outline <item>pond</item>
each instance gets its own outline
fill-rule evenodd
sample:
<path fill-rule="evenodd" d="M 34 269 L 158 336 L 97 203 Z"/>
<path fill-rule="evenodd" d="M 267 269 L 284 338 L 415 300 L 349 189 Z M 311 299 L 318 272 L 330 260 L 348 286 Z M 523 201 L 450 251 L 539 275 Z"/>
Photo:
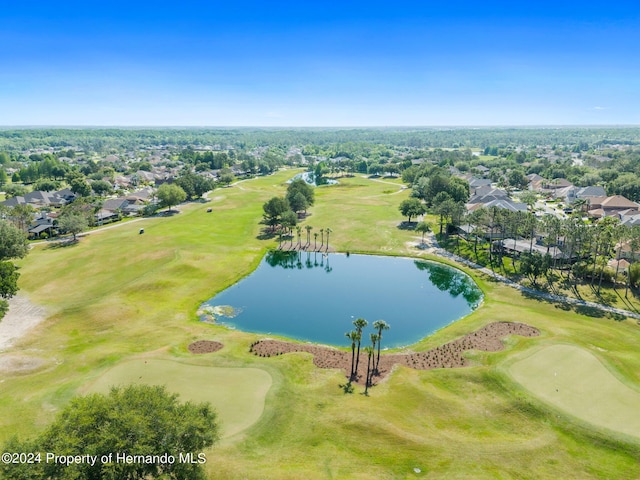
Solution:
<path fill-rule="evenodd" d="M 214 320 L 229 327 L 249 332 L 280 335 L 295 339 L 339 346 L 351 345 L 344 334 L 353 329 L 352 321 L 359 317 L 366 319 L 370 324 L 363 332 L 363 343 L 368 344 L 373 322 L 379 319 L 385 320 L 391 328 L 383 333 L 383 347 L 398 347 L 412 344 L 473 311 L 482 299 L 482 293 L 470 277 L 458 270 L 437 263 L 405 258 L 362 255 L 328 254 L 309 252 L 285 252 L 277 250 L 268 253 L 259 266 L 252 274 L 218 294 L 202 306 L 203 320 Z"/>
<path fill-rule="evenodd" d="M 291 183 L 293 180 L 300 179 L 304 180 L 307 184 L 315 186 L 322 185 L 334 185 L 339 182 L 336 180 L 327 178 L 323 176 L 318 184 L 316 181 L 315 174 L 311 172 L 304 172 L 295 175 L 288 183 Z"/>

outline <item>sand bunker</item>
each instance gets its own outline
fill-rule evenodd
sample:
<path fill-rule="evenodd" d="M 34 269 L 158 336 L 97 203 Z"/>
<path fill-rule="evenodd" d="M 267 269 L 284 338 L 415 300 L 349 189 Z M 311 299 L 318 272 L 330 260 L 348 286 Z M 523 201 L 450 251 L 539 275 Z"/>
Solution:
<path fill-rule="evenodd" d="M 539 336 L 539 331 L 535 328 L 518 322 L 494 322 L 480 329 L 461 338 L 425 352 L 405 354 L 381 354 L 378 375 L 378 379 L 383 378 L 391 372 L 393 366 L 397 364 L 420 370 L 425 370 L 437 368 L 455 368 L 469 366 L 469 361 L 462 355 L 467 350 L 498 351 L 504 348 L 502 341 L 503 337 L 514 334 L 529 337 Z M 340 350 L 326 346 L 303 344 L 274 340 L 261 340 L 252 345 L 250 351 L 259 356 L 270 357 L 292 352 L 306 352 L 314 355 L 313 363 L 320 368 L 335 368 L 342 369 L 348 378 L 351 366 L 351 352 Z M 356 381 L 363 384 L 366 373 L 367 356 L 361 353 L 359 361 L 359 375 Z"/>
<path fill-rule="evenodd" d="M 24 336 L 29 330 L 37 325 L 46 318 L 46 312 L 44 308 L 38 305 L 33 304 L 26 296 L 21 295 L 17 295 L 9 300 L 9 311 L 0 322 L 0 352 L 4 351 L 11 347 L 15 341 Z"/>
<path fill-rule="evenodd" d="M 30 373 L 47 365 L 47 361 L 41 358 L 22 355 L 16 355 L 7 354 L 3 355 L 0 355 L 0 373 L 25 374 Z"/>

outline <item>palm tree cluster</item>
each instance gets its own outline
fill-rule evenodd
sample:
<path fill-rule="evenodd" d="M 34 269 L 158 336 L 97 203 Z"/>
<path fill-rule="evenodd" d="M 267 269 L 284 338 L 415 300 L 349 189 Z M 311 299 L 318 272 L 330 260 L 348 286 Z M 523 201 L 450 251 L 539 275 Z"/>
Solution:
<path fill-rule="evenodd" d="M 382 320 L 378 320 L 373 323 L 374 333 L 370 333 L 369 337 L 372 345 L 365 346 L 363 349 L 367 356 L 367 371 L 365 379 L 365 394 L 368 394 L 369 387 L 372 386 L 374 376 L 379 374 L 379 366 L 381 349 L 382 331 L 390 328 L 389 324 Z M 344 334 L 351 342 L 352 355 L 349 382 L 349 387 L 353 381 L 359 379 L 358 375 L 361 345 L 363 333 L 363 329 L 369 324 L 364 318 L 358 318 L 352 322 L 355 329 Z M 377 359 L 376 356 L 376 346 L 377 348 Z"/>
<path fill-rule="evenodd" d="M 588 282 L 598 295 L 603 282 L 619 283 L 619 261 L 614 271 L 606 266 L 611 259 L 620 260 L 625 245 L 629 258 L 634 259 L 640 251 L 640 226 L 622 225 L 617 217 L 606 217 L 594 222 L 584 221 L 579 214 L 561 218 L 550 215 L 540 218 L 529 212 L 512 212 L 495 207 L 488 209 L 480 208 L 466 216 L 470 234 L 466 239 L 473 244 L 473 261 L 501 270 L 502 274 L 508 274 L 503 260 L 505 255 L 510 255 L 512 271 L 528 277 L 535 286 L 539 276 L 545 276 L 551 287 L 555 277 L 554 272 L 565 273 L 565 279 L 577 293 L 578 281 Z M 624 279 L 628 291 L 630 275 Z"/>

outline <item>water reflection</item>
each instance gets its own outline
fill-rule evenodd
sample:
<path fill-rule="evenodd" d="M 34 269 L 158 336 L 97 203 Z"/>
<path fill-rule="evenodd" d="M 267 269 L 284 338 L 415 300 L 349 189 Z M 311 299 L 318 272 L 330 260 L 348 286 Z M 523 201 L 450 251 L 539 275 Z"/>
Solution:
<path fill-rule="evenodd" d="M 462 272 L 439 264 L 405 258 L 361 255 L 328 254 L 321 252 L 271 250 L 267 253 L 264 260 L 252 274 L 218 294 L 203 305 L 203 311 L 220 323 L 247 331 L 269 334 L 277 334 L 301 340 L 344 346 L 344 331 L 349 329 L 354 318 L 383 319 L 394 327 L 385 334 L 386 345 L 390 347 L 409 345 L 438 329 L 470 313 L 479 302 L 481 293 L 471 279 Z"/>
<path fill-rule="evenodd" d="M 463 273 L 450 267 L 431 262 L 416 260 L 414 263 L 419 270 L 428 272 L 429 278 L 433 285 L 441 291 L 445 291 L 455 298 L 461 295 L 466 300 L 468 305 L 475 308 L 483 296 L 472 279 Z"/>
<path fill-rule="evenodd" d="M 329 254 L 318 252 L 298 251 L 270 250 L 265 257 L 265 262 L 272 267 L 281 267 L 287 269 L 301 269 L 304 267 L 311 269 L 319 267 L 324 269 L 329 274 L 333 269 L 330 264 Z"/>

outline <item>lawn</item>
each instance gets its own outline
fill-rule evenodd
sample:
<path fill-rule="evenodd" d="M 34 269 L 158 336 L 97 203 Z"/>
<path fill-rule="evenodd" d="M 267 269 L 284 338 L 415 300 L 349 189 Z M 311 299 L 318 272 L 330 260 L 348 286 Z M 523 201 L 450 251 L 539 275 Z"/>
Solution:
<path fill-rule="evenodd" d="M 51 311 L 51 317 L 17 347 L 20 353 L 46 359 L 48 366 L 28 375 L 4 375 L 0 400 L 0 442 L 17 433 L 24 438 L 45 427 L 66 402 L 120 363 L 149 354 L 155 359 L 226 368 L 251 367 L 268 372 L 273 381 L 260 419 L 240 435 L 226 440 L 207 453 L 209 475 L 215 479 L 448 478 L 637 478 L 640 474 L 640 443 L 590 428 L 530 395 L 504 369 L 513 356 L 548 342 L 602 349 L 598 356 L 615 376 L 631 385 L 640 385 L 640 329 L 635 321 L 614 319 L 589 309 L 579 312 L 525 297 L 521 293 L 465 268 L 485 292 L 485 302 L 476 312 L 412 346 L 414 350 L 427 350 L 497 320 L 521 321 L 541 329 L 540 338 L 509 337 L 505 351 L 493 353 L 479 352 L 470 355 L 476 367 L 423 371 L 400 368 L 366 397 L 359 390 L 346 396 L 338 386 L 344 380 L 339 372 L 314 368 L 309 354 L 292 354 L 263 359 L 249 353 L 249 345 L 261 337 L 199 322 L 195 314 L 200 304 L 256 268 L 267 248 L 277 245 L 277 239 L 263 238 L 259 222 L 265 200 L 284 193 L 291 171 L 243 182 L 233 187 L 213 191 L 209 202 L 184 205 L 176 216 L 150 219 L 91 234 L 72 247 L 57 248 L 37 247 L 20 263 L 22 291 Z M 317 188 L 316 202 L 304 224 L 331 229 L 331 247 L 343 251 L 430 257 L 415 247 L 420 235 L 397 227 L 403 219 L 397 205 L 410 194 L 395 180 L 356 178 L 340 179 L 340 185 Z M 226 345 L 221 351 L 195 358 L 185 347 L 196 339 L 213 339 Z M 310 303 L 330 300 L 309 294 Z M 142 225 L 146 234 L 137 234 Z"/>
<path fill-rule="evenodd" d="M 136 384 L 165 385 L 169 393 L 177 393 L 183 401 L 202 402 L 211 402 L 220 417 L 222 437 L 230 437 L 246 429 L 255 423 L 262 415 L 265 397 L 272 383 L 270 375 L 263 370 L 254 368 L 228 368 L 189 364 L 182 362 L 145 356 L 121 362 L 81 389 L 82 394 L 93 393 L 108 393 L 112 386 Z"/>
<path fill-rule="evenodd" d="M 588 350 L 570 345 L 548 345 L 521 359 L 510 366 L 508 372 L 528 390 L 544 401 L 584 421 L 613 431 L 640 438 L 640 417 L 637 413 L 640 402 L 640 384 L 634 390 L 619 380 Z"/>

